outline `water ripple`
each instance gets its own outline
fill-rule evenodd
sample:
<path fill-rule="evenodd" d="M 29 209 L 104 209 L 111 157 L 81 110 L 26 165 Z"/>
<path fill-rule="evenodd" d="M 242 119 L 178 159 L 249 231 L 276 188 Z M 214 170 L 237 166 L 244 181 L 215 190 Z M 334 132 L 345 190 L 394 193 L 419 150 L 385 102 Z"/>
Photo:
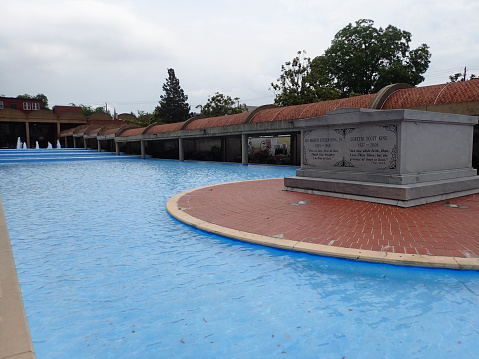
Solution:
<path fill-rule="evenodd" d="M 292 176 L 295 169 L 282 167 L 168 161 L 110 160 L 106 161 L 39 163 L 0 165 L 0 189 L 36 353 L 38 358 L 91 358 L 224 357 L 235 358 L 270 357 L 285 352 L 293 357 L 309 358 L 434 357 L 474 357 L 479 336 L 477 325 L 479 321 L 479 273 L 399 267 L 354 262 L 266 248 L 230 240 L 193 229 L 174 220 L 165 211 L 165 203 L 174 194 L 192 188 L 216 183 L 246 179 Z"/>

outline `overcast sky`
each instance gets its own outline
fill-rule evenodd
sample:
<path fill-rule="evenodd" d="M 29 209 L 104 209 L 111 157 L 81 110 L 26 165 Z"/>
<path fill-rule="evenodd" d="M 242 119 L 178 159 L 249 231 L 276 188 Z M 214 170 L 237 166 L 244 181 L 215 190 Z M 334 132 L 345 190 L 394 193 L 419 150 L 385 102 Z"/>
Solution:
<path fill-rule="evenodd" d="M 167 68 L 173 68 L 193 110 L 216 92 L 240 98 L 242 103 L 255 106 L 272 103 L 274 98 L 269 86 L 280 74 L 281 65 L 295 56 L 298 50 L 306 50 L 308 56 L 313 57 L 324 53 L 336 33 L 346 25 L 362 18 L 375 20 L 375 27 L 385 27 L 390 24 L 412 33 L 411 49 L 425 43 L 429 45 L 433 57 L 423 85 L 446 83 L 450 75 L 468 68 L 468 73 L 479 75 L 479 28 L 477 20 L 479 1 L 473 0 L 253 0 L 85 0 L 72 1 L 68 0 L 1 0 L 0 45 L 0 95 L 11 97 L 27 93 L 33 95 L 43 93 L 48 97 L 50 107 L 72 103 L 96 106 L 107 104 L 111 111 L 123 112 L 152 111 L 157 104 L 167 75 Z"/>

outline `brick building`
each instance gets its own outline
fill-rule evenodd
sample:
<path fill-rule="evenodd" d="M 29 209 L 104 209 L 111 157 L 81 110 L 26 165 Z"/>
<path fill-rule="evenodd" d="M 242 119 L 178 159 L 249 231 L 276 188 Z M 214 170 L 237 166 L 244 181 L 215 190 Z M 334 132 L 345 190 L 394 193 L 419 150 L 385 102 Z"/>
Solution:
<path fill-rule="evenodd" d="M 124 121 L 114 121 L 110 115 L 103 113 L 95 113 L 88 117 L 83 116 L 81 107 L 75 106 L 54 106 L 52 110 L 41 109 L 43 101 L 34 99 L 23 99 L 4 97 L 0 97 L 0 148 L 16 148 L 18 137 L 21 142 L 26 143 L 28 148 L 35 148 L 37 141 L 40 148 L 46 148 L 50 142 L 54 147 L 59 137 L 60 132 L 83 125 L 96 123 L 103 124 L 110 124 L 118 122 L 124 125 Z"/>
<path fill-rule="evenodd" d="M 41 110 L 42 106 L 42 101 L 35 99 L 25 99 L 6 97 L 0 97 L 0 109 L 13 109 L 21 111 L 25 114 L 29 114 L 33 111 L 37 111 Z"/>

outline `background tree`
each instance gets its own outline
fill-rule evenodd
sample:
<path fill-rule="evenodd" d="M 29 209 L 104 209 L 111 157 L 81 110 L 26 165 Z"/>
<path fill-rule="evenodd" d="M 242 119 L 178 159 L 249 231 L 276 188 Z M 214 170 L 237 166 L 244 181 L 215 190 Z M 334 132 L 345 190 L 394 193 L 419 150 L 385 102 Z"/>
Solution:
<path fill-rule="evenodd" d="M 385 28 L 376 29 L 372 20 L 360 19 L 353 26 L 351 23 L 337 33 L 326 51 L 324 56 L 325 60 L 326 72 L 332 77 L 335 87 L 342 92 L 345 97 L 357 94 L 368 94 L 376 92 L 386 85 L 403 82 L 416 85 L 424 81 L 423 73 L 428 69 L 431 55 L 426 44 L 420 45 L 417 49 L 410 50 L 411 34 L 390 25 Z"/>
<path fill-rule="evenodd" d="M 340 93 L 336 89 L 332 87 L 330 79 L 324 68 L 324 57 L 317 57 L 312 60 L 306 56 L 306 51 L 297 51 L 297 56 L 291 61 L 286 62 L 281 68 L 282 73 L 275 83 L 271 83 L 271 88 L 275 93 L 275 97 L 274 104 L 281 106 L 289 106 L 335 99 L 339 97 Z"/>
<path fill-rule="evenodd" d="M 134 117 L 136 117 L 136 119 L 132 120 L 125 119 L 125 122 L 138 124 L 144 127 L 150 126 L 152 124 L 157 122 L 153 114 L 144 111 L 138 110 L 138 115 Z M 134 115 L 132 111 L 131 113 L 133 115 Z"/>
<path fill-rule="evenodd" d="M 246 104 L 242 104 L 240 105 L 238 96 L 234 99 L 229 96 L 226 96 L 220 93 L 216 92 L 214 96 L 208 98 L 207 102 L 204 106 L 198 105 L 197 108 L 201 108 L 201 115 L 208 117 L 214 117 L 226 115 L 236 114 L 248 111 Z"/>
<path fill-rule="evenodd" d="M 467 68 L 464 68 L 464 72 L 457 73 L 449 76 L 450 81 L 454 83 L 454 82 L 458 82 L 467 81 Z M 469 80 L 474 80 L 479 78 L 475 75 L 475 74 L 471 74 L 469 78 Z"/>
<path fill-rule="evenodd" d="M 164 123 L 168 123 L 181 122 L 187 120 L 189 117 L 190 109 L 190 105 L 187 103 L 188 97 L 180 86 L 178 78 L 175 75 L 174 69 L 168 69 L 168 77 L 165 84 L 163 84 L 163 90 L 165 94 L 160 96 L 159 106 L 155 107 L 154 115 L 156 122 L 160 121 Z"/>
<path fill-rule="evenodd" d="M 48 99 L 46 95 L 40 93 L 35 96 L 32 96 L 28 94 L 21 95 L 17 96 L 17 98 L 22 99 L 30 99 L 41 100 L 42 102 L 42 109 L 49 109 L 48 104 Z"/>
<path fill-rule="evenodd" d="M 79 106 L 82 110 L 82 114 L 86 117 L 87 117 L 94 113 L 105 113 L 111 115 L 110 111 L 109 110 L 105 110 L 105 107 L 101 106 L 96 107 L 88 106 L 81 104 Z M 78 106 L 72 103 L 70 103 L 71 106 Z"/>

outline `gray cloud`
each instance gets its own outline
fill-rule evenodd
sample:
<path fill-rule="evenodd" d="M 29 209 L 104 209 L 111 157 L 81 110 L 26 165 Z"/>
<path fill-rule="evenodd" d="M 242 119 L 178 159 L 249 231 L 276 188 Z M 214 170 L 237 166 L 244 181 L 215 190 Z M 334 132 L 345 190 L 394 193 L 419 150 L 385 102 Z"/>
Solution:
<path fill-rule="evenodd" d="M 35 94 L 41 92 L 49 97 L 51 105 L 74 103 L 100 105 L 107 102 L 119 112 L 152 111 L 157 102 L 169 67 L 174 68 L 192 107 L 205 103 L 208 97 L 218 91 L 241 99 L 251 105 L 259 105 L 272 102 L 274 96 L 268 86 L 280 73 L 281 64 L 293 58 L 297 50 L 306 50 L 309 56 L 321 55 L 329 45 L 335 33 L 348 24 L 362 18 L 374 19 L 376 26 L 384 27 L 390 24 L 412 33 L 414 47 L 426 42 L 431 48 L 432 60 L 424 85 L 447 82 L 449 75 L 468 66 L 471 72 L 479 73 L 479 51 L 475 18 L 479 10 L 479 4 L 459 0 L 452 4 L 447 0 L 427 1 L 339 1 L 249 0 L 233 2 L 216 0 L 138 1 L 104 1 L 96 0 L 80 1 L 48 0 L 44 2 L 29 0 L 17 0 L 4 6 L 0 32 L 7 35 L 0 38 L 0 93 L 10 96 L 26 93 Z"/>

